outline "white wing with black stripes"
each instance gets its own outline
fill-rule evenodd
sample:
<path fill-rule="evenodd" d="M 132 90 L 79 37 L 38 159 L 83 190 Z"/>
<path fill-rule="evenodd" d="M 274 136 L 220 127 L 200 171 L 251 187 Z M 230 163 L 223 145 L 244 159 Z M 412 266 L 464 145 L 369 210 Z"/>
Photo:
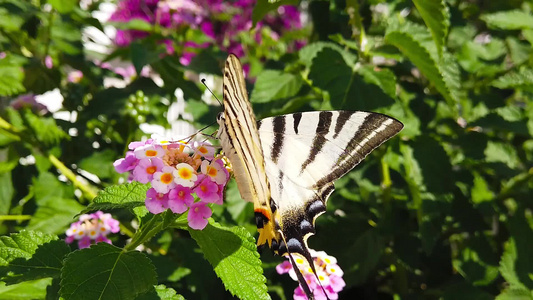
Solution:
<path fill-rule="evenodd" d="M 256 122 L 247 95 L 242 67 L 237 57 L 230 55 L 227 60 L 224 71 L 224 113 L 220 114 L 217 120 L 220 126 L 218 134 L 224 153 L 230 160 L 241 196 L 246 200 L 253 202 L 257 226 L 259 232 L 258 245 L 268 244 L 278 255 L 297 254 L 304 256 L 314 270 L 314 265 L 307 246 L 307 237 L 315 232 L 314 225 L 315 219 L 326 210 L 326 200 L 334 189 L 333 182 L 353 168 L 374 149 L 399 132 L 404 126 L 398 121 L 382 114 L 352 111 L 329 111 L 298 113 L 268 118 Z M 312 295 L 301 272 L 296 272 L 300 283 L 310 300 Z M 289 255 L 293 267 L 297 269 L 294 259 Z"/>
<path fill-rule="evenodd" d="M 270 185 L 271 202 L 278 207 L 280 218 L 279 226 L 286 240 L 293 249 L 287 249 L 291 252 L 307 252 L 306 238 L 314 232 L 314 222 L 317 216 L 325 211 L 327 199 L 334 189 L 333 182 L 348 172 L 366 157 L 370 152 L 400 131 L 404 126 L 398 121 L 382 114 L 356 111 L 323 111 L 300 113 L 278 116 L 261 120 L 258 127 L 265 163 L 265 168 Z M 286 252 L 286 246 L 282 244 L 278 250 L 280 255 Z"/>

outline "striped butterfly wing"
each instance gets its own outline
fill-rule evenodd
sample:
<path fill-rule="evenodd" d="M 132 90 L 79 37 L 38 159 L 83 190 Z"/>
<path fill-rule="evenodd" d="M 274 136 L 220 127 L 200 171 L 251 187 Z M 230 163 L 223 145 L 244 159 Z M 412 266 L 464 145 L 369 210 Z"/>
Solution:
<path fill-rule="evenodd" d="M 333 181 L 339 178 L 355 166 L 374 149 L 400 131 L 403 125 L 395 119 L 379 114 L 363 112 L 331 111 L 299 113 L 263 119 L 257 123 L 248 100 L 242 68 L 237 56 L 231 55 L 227 59 L 224 71 L 224 113 L 220 114 L 217 120 L 220 126 L 218 136 L 225 154 L 232 164 L 239 191 L 245 200 L 253 202 L 257 226 L 259 232 L 258 245 L 268 244 L 276 253 L 281 255 L 297 253 L 305 257 L 314 271 L 314 264 L 307 246 L 307 238 L 315 232 L 314 225 L 316 217 L 325 211 L 326 201 L 334 188 Z M 309 298 L 313 298 L 306 282 L 300 272 L 296 272 L 300 283 Z M 294 259 L 289 255 L 293 267 L 297 269 Z"/>
<path fill-rule="evenodd" d="M 366 157 L 371 151 L 396 134 L 404 127 L 401 122 L 382 114 L 356 111 L 322 111 L 314 112 L 298 113 L 267 118 L 260 121 L 258 129 L 263 151 L 267 176 L 271 183 L 271 205 L 278 207 L 280 221 L 279 226 L 284 238 L 275 250 L 278 254 L 297 253 L 308 256 L 307 238 L 315 232 L 314 225 L 316 218 L 326 210 L 327 199 L 334 189 L 333 182 L 348 172 Z"/>
<path fill-rule="evenodd" d="M 242 67 L 237 57 L 231 53 L 226 61 L 224 72 L 223 97 L 224 113 L 220 114 L 217 121 L 220 125 L 218 136 L 225 154 L 231 162 L 238 188 L 243 199 L 254 203 L 254 209 L 256 216 L 259 234 L 258 244 L 271 243 L 272 240 L 279 240 L 279 233 L 275 225 L 277 216 L 276 207 L 271 207 L 270 185 L 267 177 L 261 144 L 253 111 L 248 100 Z"/>

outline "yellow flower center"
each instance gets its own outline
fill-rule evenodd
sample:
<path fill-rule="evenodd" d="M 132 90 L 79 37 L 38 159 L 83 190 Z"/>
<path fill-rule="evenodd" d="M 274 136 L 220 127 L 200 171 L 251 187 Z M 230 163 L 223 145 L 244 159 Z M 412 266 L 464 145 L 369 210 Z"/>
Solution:
<path fill-rule="evenodd" d="M 217 175 L 217 171 L 218 173 L 217 169 L 210 166 L 208 166 L 207 171 L 208 175 L 212 177 L 218 176 Z"/>
<path fill-rule="evenodd" d="M 179 191 L 178 193 L 179 197 L 183 197 L 185 193 L 183 192 L 185 191 Z"/>
<path fill-rule="evenodd" d="M 166 184 L 170 184 L 171 183 L 173 179 L 171 174 L 169 173 L 164 173 L 161 177 L 161 182 L 162 182 Z"/>
<path fill-rule="evenodd" d="M 155 166 L 151 166 L 147 168 L 146 171 L 149 174 L 153 174 L 157 171 L 157 167 Z"/>
<path fill-rule="evenodd" d="M 157 155 L 157 151 L 153 150 L 148 150 L 145 152 L 146 156 L 151 157 L 155 157 Z"/>
<path fill-rule="evenodd" d="M 180 178 L 188 180 L 189 179 L 192 177 L 192 173 L 189 169 L 185 168 L 181 168 L 178 172 Z"/>

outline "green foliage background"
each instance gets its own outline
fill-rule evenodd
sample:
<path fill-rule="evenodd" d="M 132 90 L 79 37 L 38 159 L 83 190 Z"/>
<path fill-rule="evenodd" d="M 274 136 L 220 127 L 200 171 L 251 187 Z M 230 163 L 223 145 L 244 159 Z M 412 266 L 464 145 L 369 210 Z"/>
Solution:
<path fill-rule="evenodd" d="M 247 56 L 241 59 L 251 67 L 250 76 L 257 79 L 248 88 L 258 118 L 297 111 L 335 109 L 379 111 L 404 122 L 406 128 L 365 160 L 360 166 L 337 182 L 326 213 L 316 221 L 318 234 L 310 239 L 310 246 L 338 257 L 347 285 L 340 299 L 533 299 L 533 218 L 532 214 L 533 160 L 533 1 L 457 1 L 453 0 L 367 1 L 304 1 L 312 24 L 307 45 L 297 53 L 284 53 L 282 45 L 255 45 L 248 39 Z M 201 51 L 188 67 L 180 64 L 177 56 L 162 56 L 158 40 L 169 35 L 154 26 L 143 29 L 153 34 L 102 59 L 118 58 L 132 62 L 137 70 L 148 64 L 161 76 L 164 84 L 161 88 L 149 78 L 139 77 L 124 88 L 103 88 L 103 77 L 114 75 L 93 63 L 81 40 L 81 30 L 90 25 L 102 29 L 102 24 L 90 15 L 100 1 L 83 11 L 74 0 L 26 1 L 0 0 L 0 51 L 8 55 L 0 61 L 0 234 L 0 299 L 80 299 L 84 297 L 107 299 L 230 299 L 232 294 L 244 299 L 290 299 L 296 283 L 275 273 L 274 267 L 282 260 L 265 249 L 259 257 L 254 245 L 253 207 L 241 200 L 233 183 L 228 187 L 224 206 L 215 208 L 213 219 L 204 231 L 189 230 L 185 217 L 167 213 L 153 217 L 143 206 L 146 186 L 135 184 L 116 185 L 121 177 L 113 171 L 112 162 L 124 155 L 128 143 L 143 137 L 138 125 L 145 122 L 168 126 L 164 113 L 177 87 L 183 90 L 187 108 L 198 126 L 212 123 L 221 107 L 200 101 L 204 88 L 190 72 L 219 75 L 226 54 L 213 47 Z M 60 240 L 77 214 L 100 209 L 113 213 L 121 222 L 123 236 L 115 237 L 114 246 L 103 244 L 77 251 Z M 64 98 L 62 110 L 78 114 L 73 122 L 37 114 L 30 109 L 15 110 L 8 106 L 10 99 L 26 92 L 40 94 L 58 87 Z M 272 5 L 261 0 L 254 10 L 254 22 L 286 0 Z M 65 81 L 68 69 L 80 69 L 85 76 L 78 85 Z M 54 59 L 54 68 L 44 68 L 43 61 L 48 54 Z M 98 180 L 86 176 L 83 170 L 96 175 Z M 169 36 L 182 41 L 184 36 Z"/>

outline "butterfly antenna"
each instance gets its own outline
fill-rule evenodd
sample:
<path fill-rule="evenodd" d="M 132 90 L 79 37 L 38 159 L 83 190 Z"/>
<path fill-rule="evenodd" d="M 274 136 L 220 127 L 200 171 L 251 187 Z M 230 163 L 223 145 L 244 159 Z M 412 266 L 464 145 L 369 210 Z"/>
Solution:
<path fill-rule="evenodd" d="M 202 83 L 212 95 L 217 101 L 221 107 L 222 106 L 224 105 L 222 103 L 218 98 L 207 85 L 205 82 L 205 78 L 201 79 L 201 81 Z"/>

